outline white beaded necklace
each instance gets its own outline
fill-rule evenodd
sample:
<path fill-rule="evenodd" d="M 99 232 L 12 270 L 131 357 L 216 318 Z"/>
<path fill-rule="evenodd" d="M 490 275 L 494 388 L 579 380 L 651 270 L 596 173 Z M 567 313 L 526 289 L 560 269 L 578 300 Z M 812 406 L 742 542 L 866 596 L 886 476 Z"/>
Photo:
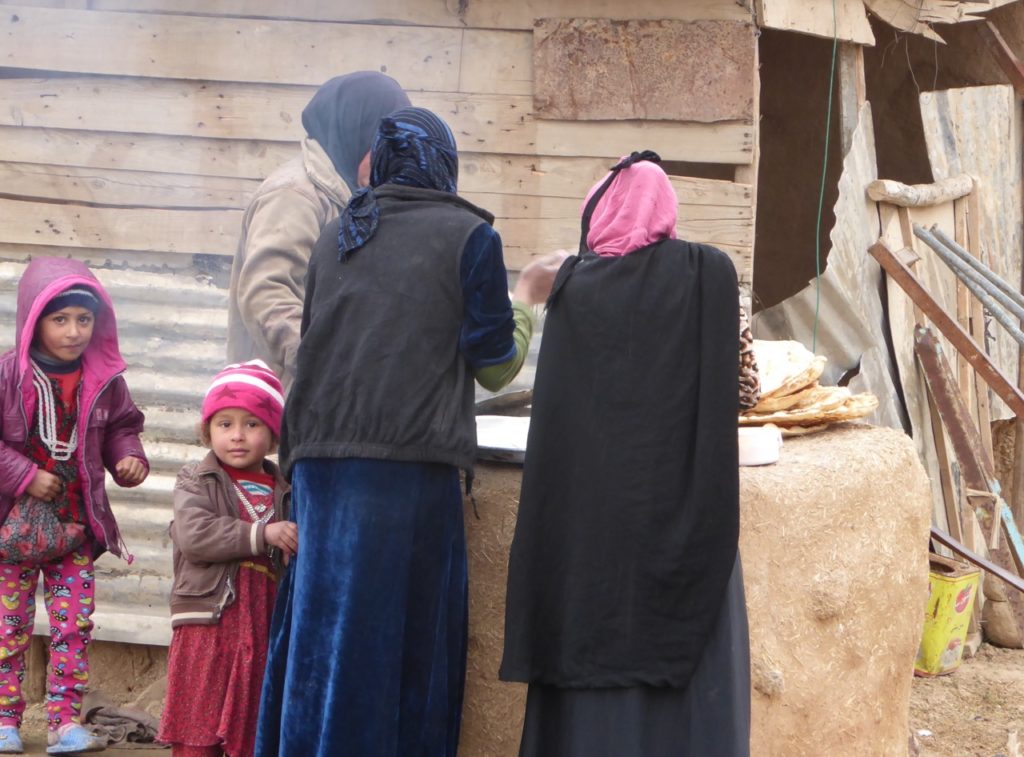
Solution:
<path fill-rule="evenodd" d="M 56 400 L 50 380 L 40 367 L 33 361 L 33 382 L 39 402 L 38 421 L 38 430 L 42 441 L 49 451 L 52 458 L 56 461 L 68 461 L 78 447 L 77 418 L 71 433 L 70 439 L 66 442 L 59 440 L 57 430 Z"/>
<path fill-rule="evenodd" d="M 260 505 L 254 506 L 247 498 L 242 488 L 236 482 L 232 482 L 239 499 L 252 519 L 256 522 L 267 523 L 273 516 L 275 511 L 273 506 Z"/>

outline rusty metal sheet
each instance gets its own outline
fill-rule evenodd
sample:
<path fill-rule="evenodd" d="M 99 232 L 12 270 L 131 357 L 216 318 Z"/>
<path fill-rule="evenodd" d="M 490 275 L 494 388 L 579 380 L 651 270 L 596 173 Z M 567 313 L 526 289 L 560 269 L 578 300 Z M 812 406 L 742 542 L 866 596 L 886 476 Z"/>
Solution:
<path fill-rule="evenodd" d="M 960 464 L 963 477 L 968 488 L 987 491 L 994 481 L 992 462 L 986 458 L 980 434 L 971 417 L 941 346 L 931 330 L 920 326 L 915 329 L 915 353 L 922 367 L 929 392 L 934 399 L 936 407 L 949 436 L 954 453 Z"/>
<path fill-rule="evenodd" d="M 756 44 L 755 27 L 750 23 L 727 21 L 616 21 L 604 19 L 538 19 L 534 31 L 534 113 L 538 118 L 576 120 L 604 120 L 635 119 L 703 122 L 752 121 L 755 89 Z"/>
<path fill-rule="evenodd" d="M 991 493 L 992 497 L 977 497 L 974 503 L 975 511 L 982 517 L 983 525 L 991 529 L 1000 527 L 1006 539 L 1006 547 L 990 545 L 990 555 L 1006 568 L 1013 568 L 1024 575 L 1024 542 L 1008 507 L 1000 495 L 1000 485 L 994 474 L 994 465 L 986 456 L 979 431 L 973 422 L 941 346 L 931 330 L 920 326 L 915 329 L 915 352 L 924 373 L 928 389 L 948 434 L 967 488 L 979 492 Z M 1024 612 L 1019 599 L 1013 598 L 1015 612 Z"/>

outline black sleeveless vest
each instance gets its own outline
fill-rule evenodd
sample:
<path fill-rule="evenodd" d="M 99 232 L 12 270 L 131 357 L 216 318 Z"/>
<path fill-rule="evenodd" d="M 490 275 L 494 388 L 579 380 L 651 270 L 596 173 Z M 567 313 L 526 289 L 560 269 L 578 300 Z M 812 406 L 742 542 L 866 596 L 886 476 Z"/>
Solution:
<path fill-rule="evenodd" d="M 298 349 L 296 377 L 287 400 L 280 458 L 286 470 L 300 458 L 367 458 L 446 463 L 471 471 L 476 453 L 473 375 L 459 349 L 459 336 L 464 316 L 460 272 L 461 257 L 468 238 L 480 224 L 494 221 L 491 215 L 455 195 L 428 189 L 386 185 L 375 189 L 381 218 L 374 237 L 342 261 L 338 260 L 338 219 L 325 227 L 312 253 L 307 279 L 301 341 Z"/>

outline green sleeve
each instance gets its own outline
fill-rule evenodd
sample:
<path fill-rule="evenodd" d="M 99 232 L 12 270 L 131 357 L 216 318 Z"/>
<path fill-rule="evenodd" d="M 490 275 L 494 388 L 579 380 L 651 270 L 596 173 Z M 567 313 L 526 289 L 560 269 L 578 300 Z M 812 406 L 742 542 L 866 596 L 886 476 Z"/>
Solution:
<path fill-rule="evenodd" d="M 534 326 L 533 316 L 528 306 L 519 302 L 513 302 L 514 333 L 515 355 L 504 362 L 483 367 L 475 371 L 475 377 L 478 383 L 489 391 L 496 392 L 509 384 L 519 372 L 525 361 Z"/>

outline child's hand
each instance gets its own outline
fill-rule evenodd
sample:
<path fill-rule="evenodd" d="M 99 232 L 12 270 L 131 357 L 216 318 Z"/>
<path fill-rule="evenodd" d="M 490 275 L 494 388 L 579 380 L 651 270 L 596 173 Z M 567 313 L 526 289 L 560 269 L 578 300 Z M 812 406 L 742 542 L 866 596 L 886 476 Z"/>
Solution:
<path fill-rule="evenodd" d="M 61 479 L 57 476 L 41 469 L 37 469 L 33 480 L 26 489 L 26 493 L 42 501 L 51 502 L 59 495 L 63 487 Z"/>
<path fill-rule="evenodd" d="M 298 531 L 295 522 L 285 521 L 269 523 L 264 529 L 264 539 L 266 543 L 281 550 L 283 554 L 285 566 L 289 563 L 290 557 L 297 553 L 298 545 Z"/>
<path fill-rule="evenodd" d="M 119 479 L 124 486 L 130 487 L 139 485 L 146 479 L 148 471 L 146 467 L 140 459 L 130 455 L 121 459 L 115 466 L 115 470 Z"/>

